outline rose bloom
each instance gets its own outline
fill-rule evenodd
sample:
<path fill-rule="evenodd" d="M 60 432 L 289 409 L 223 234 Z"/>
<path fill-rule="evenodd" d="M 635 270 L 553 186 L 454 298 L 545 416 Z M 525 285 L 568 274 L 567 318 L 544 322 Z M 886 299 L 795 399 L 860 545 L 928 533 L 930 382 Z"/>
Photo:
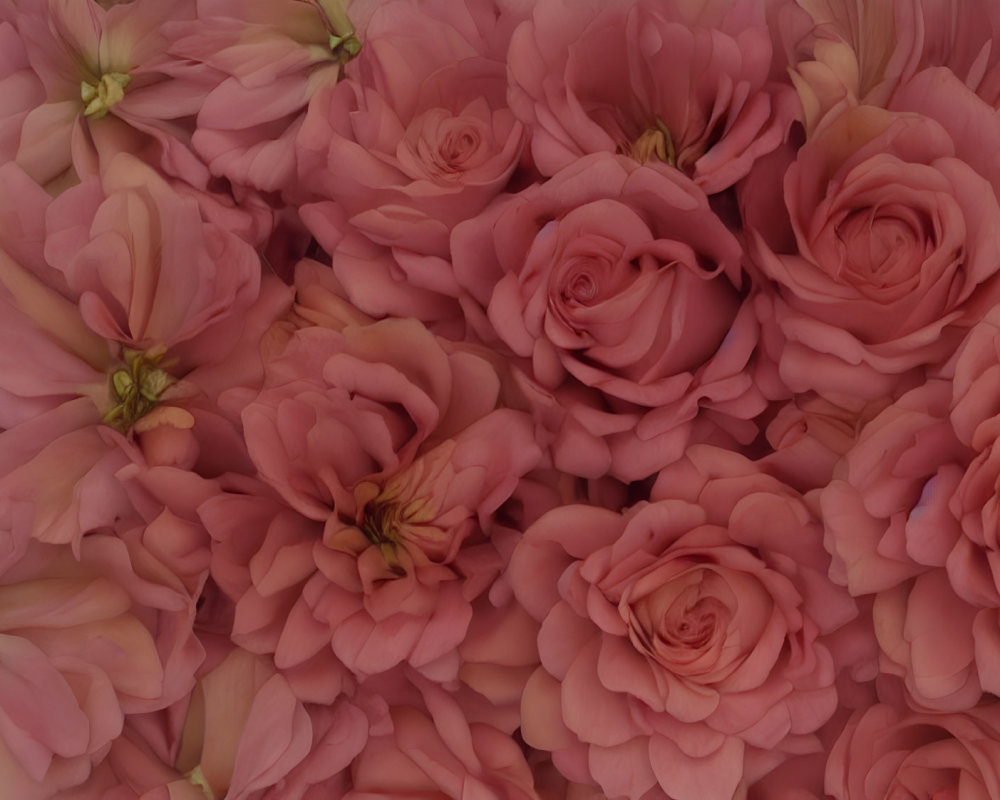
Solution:
<path fill-rule="evenodd" d="M 752 232 L 754 261 L 775 284 L 775 291 L 762 302 L 762 324 L 780 332 L 780 343 L 772 352 L 781 376 L 793 392 L 812 390 L 833 401 L 848 404 L 900 393 L 920 379 L 924 370 L 938 367 L 953 354 L 964 334 L 988 306 L 1000 300 L 1000 207 L 990 183 L 964 160 L 948 130 L 930 117 L 863 106 L 849 109 L 828 122 L 802 147 L 784 176 L 784 199 L 795 243 L 766 242 L 764 235 Z M 760 173 L 761 181 L 774 181 L 773 173 Z M 760 215 L 766 212 L 747 208 L 748 213 Z"/>
<path fill-rule="evenodd" d="M 511 579 L 517 598 L 541 624 L 538 641 L 541 664 L 529 680 L 522 701 L 522 734 L 528 745 L 553 752 L 553 763 L 571 781 L 594 784 L 613 797 L 728 798 L 772 769 L 790 753 L 817 751 L 821 745 L 812 735 L 832 714 L 837 704 L 832 657 L 817 637 L 839 627 L 856 613 L 852 600 L 824 578 L 828 558 L 821 548 L 819 525 L 794 491 L 757 471 L 752 463 L 727 451 L 701 445 L 661 474 L 650 503 L 643 502 L 621 514 L 591 506 L 565 506 L 542 517 L 526 534 L 511 560 Z"/>
<path fill-rule="evenodd" d="M 345 67 L 345 80 L 320 91 L 312 101 L 297 140 L 300 183 L 321 198 L 335 201 L 346 210 L 352 227 L 379 244 L 444 257 L 448 254 L 448 231 L 459 221 L 473 216 L 504 188 L 519 159 L 526 135 L 507 107 L 502 31 L 492 2 L 422 5 L 408 0 L 380 4 L 365 27 L 363 47 L 358 59 Z M 320 239 L 331 222 L 320 207 L 305 206 L 303 217 Z M 349 288 L 358 278 L 334 254 L 334 269 Z"/>
<path fill-rule="evenodd" d="M 881 703 L 854 715 L 830 753 L 826 771 L 826 793 L 836 800 L 880 800 L 891 797 L 948 797 L 957 800 L 979 800 L 995 796 L 1000 789 L 1000 708 L 995 704 L 981 706 L 962 714 L 929 714 L 904 711 Z"/>
<path fill-rule="evenodd" d="M 978 703 L 983 692 L 1000 689 L 995 676 L 1000 662 L 1000 628 L 997 624 L 998 595 L 990 570 L 990 545 L 977 529 L 977 517 L 989 519 L 993 496 L 984 497 L 980 480 L 990 480 L 987 456 L 978 456 L 957 438 L 949 416 L 952 392 L 949 381 L 931 381 L 899 399 L 865 426 L 856 444 L 835 468 L 834 479 L 817 495 L 824 521 L 826 546 L 833 555 L 830 576 L 856 596 L 874 595 L 873 611 L 881 671 L 902 677 L 912 705 L 929 710 L 962 711 Z M 970 394 L 960 416 L 967 418 L 984 397 Z"/>
<path fill-rule="evenodd" d="M 508 56 L 512 79 L 511 104 L 517 116 L 530 126 L 532 155 L 542 174 L 551 175 L 583 155 L 596 152 L 619 152 L 643 162 L 657 160 L 678 167 L 709 194 L 722 191 L 743 177 L 757 158 L 778 146 L 796 110 L 792 87 L 770 84 L 771 42 L 762 4 L 698 2 L 598 2 L 568 3 L 563 0 L 545 0 L 532 5 L 532 17 L 515 31 Z"/>
<path fill-rule="evenodd" d="M 757 430 L 748 421 L 765 407 L 747 368 L 757 338 L 756 327 L 741 292 L 746 288 L 739 244 L 708 205 L 705 194 L 679 172 L 662 166 L 642 166 L 623 156 L 598 154 L 580 159 L 544 183 L 502 198 L 481 215 L 456 227 L 451 238 L 455 273 L 470 296 L 462 300 L 471 329 L 510 352 L 552 401 L 552 413 L 563 420 L 555 454 L 557 468 L 589 478 L 607 473 L 626 481 L 645 477 L 677 457 L 700 411 L 739 440 L 751 439 Z"/>

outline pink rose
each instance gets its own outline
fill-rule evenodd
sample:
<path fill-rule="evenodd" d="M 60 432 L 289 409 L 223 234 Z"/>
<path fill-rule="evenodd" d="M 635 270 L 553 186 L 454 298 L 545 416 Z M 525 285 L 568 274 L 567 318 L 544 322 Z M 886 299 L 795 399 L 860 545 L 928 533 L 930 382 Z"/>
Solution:
<path fill-rule="evenodd" d="M 949 357 L 983 309 L 1000 300 L 1000 207 L 990 183 L 956 153 L 956 143 L 942 125 L 925 116 L 862 106 L 847 110 L 824 126 L 802 146 L 784 177 L 784 196 L 798 252 L 776 244 L 779 254 L 752 232 L 754 260 L 777 286 L 760 318 L 781 333 L 781 343 L 772 349 L 782 377 L 793 392 L 814 391 L 842 405 L 900 393 Z"/>
<path fill-rule="evenodd" d="M 640 165 L 625 157 L 600 154 L 582 158 L 546 182 L 500 200 L 480 216 L 457 226 L 451 239 L 456 276 L 471 296 L 463 301 L 470 326 L 487 340 L 494 340 L 518 357 L 542 390 L 555 396 L 553 413 L 564 417 L 555 459 L 560 469 L 591 478 L 610 473 L 626 481 L 645 477 L 678 456 L 700 411 L 739 438 L 753 437 L 754 426 L 746 422 L 763 410 L 764 403 L 747 369 L 756 340 L 756 328 L 740 291 L 745 285 L 739 244 L 710 208 L 702 191 L 674 169 Z"/>
<path fill-rule="evenodd" d="M 538 638 L 541 665 L 529 680 L 522 701 L 522 735 L 530 746 L 552 751 L 554 763 L 569 780 L 597 785 L 610 796 L 640 798 L 652 789 L 677 800 L 733 796 L 742 783 L 757 780 L 790 753 L 819 749 L 812 735 L 834 711 L 837 701 L 831 656 L 816 637 L 836 629 L 855 613 L 852 601 L 823 578 L 828 558 L 820 546 L 819 527 L 795 492 L 757 471 L 751 463 L 727 451 L 702 446 L 660 475 L 652 503 L 641 503 L 622 514 L 589 506 L 565 506 L 546 515 L 527 531 L 511 562 L 512 582 L 519 601 L 542 623 Z"/>
<path fill-rule="evenodd" d="M 473 216 L 501 191 L 518 163 L 526 135 L 506 105 L 506 66 L 496 55 L 502 51 L 501 29 L 491 2 L 429 6 L 403 0 L 380 5 L 367 24 L 361 54 L 345 71 L 346 79 L 320 92 L 313 100 L 297 140 L 300 182 L 322 198 L 334 200 L 345 208 L 352 227 L 379 244 L 444 257 L 448 254 L 448 232 L 457 222 Z M 327 227 L 321 208 L 303 210 L 304 220 L 314 228 Z M 334 254 L 334 269 L 349 288 L 356 279 Z"/>
<path fill-rule="evenodd" d="M 796 111 L 792 87 L 768 84 L 771 61 L 771 39 L 761 4 L 694 2 L 567 3 L 562 0 L 549 0 L 533 5 L 533 17 L 516 29 L 508 56 L 512 78 L 511 107 L 532 129 L 532 155 L 542 173 L 551 176 L 588 152 L 620 152 L 642 162 L 659 159 L 687 173 L 708 194 L 722 191 L 743 177 L 757 158 L 778 146 Z"/>
<path fill-rule="evenodd" d="M 932 381 L 902 397 L 865 426 L 856 444 L 837 466 L 832 482 L 818 496 L 824 520 L 826 546 L 832 554 L 831 578 L 846 585 L 853 596 L 874 595 L 873 617 L 880 650 L 880 671 L 902 677 L 912 703 L 931 710 L 962 710 L 976 704 L 984 690 L 997 690 L 996 666 L 1000 652 L 1000 630 L 996 621 L 997 595 L 991 579 L 985 580 L 985 554 L 963 536 L 962 527 L 952 510 L 971 494 L 960 489 L 973 454 L 956 436 L 948 416 L 952 387 L 945 381 Z"/>
<path fill-rule="evenodd" d="M 838 800 L 878 800 L 891 797 L 952 797 L 958 800 L 977 800 L 995 795 L 1000 787 L 1000 707 L 992 703 L 961 714 L 931 714 L 907 712 L 888 705 L 876 705 L 854 716 L 830 753 L 826 771 L 826 794 Z"/>

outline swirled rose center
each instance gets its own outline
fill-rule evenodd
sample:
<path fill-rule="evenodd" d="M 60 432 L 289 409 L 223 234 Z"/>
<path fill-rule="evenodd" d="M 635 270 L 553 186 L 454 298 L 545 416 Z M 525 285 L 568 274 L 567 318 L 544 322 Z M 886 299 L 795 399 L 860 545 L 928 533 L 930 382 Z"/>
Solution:
<path fill-rule="evenodd" d="M 666 614 L 659 634 L 665 642 L 673 646 L 700 649 L 708 645 L 719 626 L 720 618 L 728 615 L 725 608 L 717 599 L 709 597 L 700 597 L 697 587 L 691 587 L 676 599 Z"/>
<path fill-rule="evenodd" d="M 575 303 L 583 305 L 588 305 L 592 303 L 598 298 L 600 289 L 599 280 L 595 275 L 593 264 L 585 263 L 577 265 L 575 269 L 571 271 L 569 279 L 561 294 L 563 301 L 567 303 Z"/>
<path fill-rule="evenodd" d="M 934 248 L 933 237 L 928 235 L 922 215 L 916 210 L 903 207 L 879 207 L 873 206 L 854 210 L 836 225 L 836 234 L 842 248 L 842 263 L 836 266 L 837 271 L 860 288 L 866 287 L 879 288 L 908 284 L 917 277 L 920 265 Z"/>
<path fill-rule="evenodd" d="M 81 98 L 84 105 L 84 115 L 93 119 L 102 119 L 112 107 L 123 99 L 125 90 L 131 81 L 131 76 L 125 73 L 112 72 L 103 74 L 96 83 L 81 81 Z"/>
<path fill-rule="evenodd" d="M 481 165 L 495 150 L 492 130 L 487 121 L 488 111 L 467 109 L 468 113 L 455 114 L 443 108 L 432 108 L 411 121 L 397 155 L 401 165 L 413 179 L 429 179 L 448 186 L 462 177 L 466 172 Z"/>

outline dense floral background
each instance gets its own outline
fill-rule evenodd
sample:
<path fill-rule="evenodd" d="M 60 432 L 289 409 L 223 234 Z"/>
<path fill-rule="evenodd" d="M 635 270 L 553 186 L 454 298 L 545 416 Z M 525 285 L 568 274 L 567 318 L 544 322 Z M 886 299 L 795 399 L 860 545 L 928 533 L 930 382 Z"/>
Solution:
<path fill-rule="evenodd" d="M 370 800 L 412 797 L 463 800 L 876 800 L 880 798 L 1000 799 L 1000 2 L 955 0 L 0 0 L 0 795 L 21 800 Z"/>

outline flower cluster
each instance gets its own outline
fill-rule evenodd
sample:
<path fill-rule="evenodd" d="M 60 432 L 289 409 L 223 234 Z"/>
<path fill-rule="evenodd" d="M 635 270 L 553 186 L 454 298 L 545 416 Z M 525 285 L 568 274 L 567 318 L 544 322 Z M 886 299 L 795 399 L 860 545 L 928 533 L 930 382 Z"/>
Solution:
<path fill-rule="evenodd" d="M 0 0 L 0 787 L 18 800 L 369 800 L 398 797 L 530 800 L 865 800 L 890 797 L 1000 798 L 1000 161 L 1000 5 L 960 0 L 77 0 Z"/>

